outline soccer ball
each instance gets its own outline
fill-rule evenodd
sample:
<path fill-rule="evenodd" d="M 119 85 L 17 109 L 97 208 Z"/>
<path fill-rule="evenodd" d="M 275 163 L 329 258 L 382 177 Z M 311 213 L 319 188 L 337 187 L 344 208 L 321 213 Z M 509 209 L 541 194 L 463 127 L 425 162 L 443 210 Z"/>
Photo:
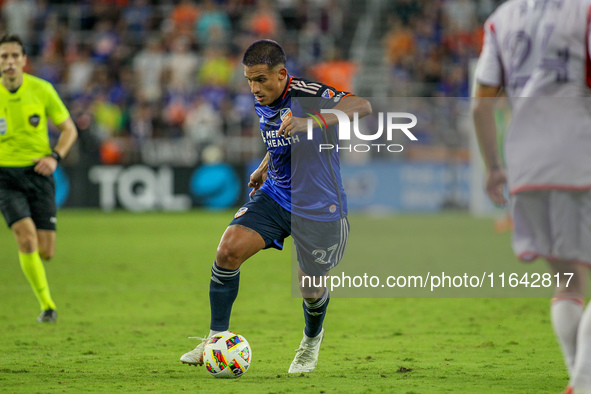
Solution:
<path fill-rule="evenodd" d="M 242 376 L 249 368 L 252 355 L 251 347 L 244 337 L 230 331 L 225 331 L 212 336 L 205 345 L 203 358 L 206 369 L 214 376 L 218 378 L 236 378 Z"/>

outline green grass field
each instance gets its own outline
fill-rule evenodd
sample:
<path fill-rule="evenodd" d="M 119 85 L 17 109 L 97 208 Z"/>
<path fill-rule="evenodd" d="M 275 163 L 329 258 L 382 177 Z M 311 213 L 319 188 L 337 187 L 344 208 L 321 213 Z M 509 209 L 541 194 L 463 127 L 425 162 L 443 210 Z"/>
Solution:
<path fill-rule="evenodd" d="M 253 360 L 249 371 L 239 380 L 214 379 L 203 369 L 182 365 L 177 358 L 197 344 L 186 338 L 208 333 L 209 313 L 208 295 L 209 273 L 219 239 L 231 217 L 232 212 L 212 213 L 197 211 L 184 214 L 140 214 L 61 211 L 57 254 L 46 266 L 53 297 L 58 304 L 59 316 L 57 325 L 37 324 L 38 305 L 19 267 L 15 242 L 7 229 L 0 236 L 0 392 L 151 392 L 345 393 L 370 392 L 421 393 L 443 392 L 558 393 L 566 386 L 568 378 L 549 320 L 549 299 L 540 298 L 518 299 L 463 298 L 332 298 L 325 326 L 326 334 L 318 366 L 313 373 L 293 376 L 286 373 L 302 334 L 303 324 L 301 300 L 291 297 L 289 253 L 272 250 L 259 253 L 242 267 L 240 293 L 232 314 L 231 329 L 244 335 L 253 347 Z M 485 259 L 486 263 L 520 267 L 511 254 L 508 234 L 495 234 L 491 220 L 474 219 L 466 215 L 394 216 L 385 220 L 402 234 L 390 239 L 397 247 L 391 263 L 422 264 L 430 259 L 464 261 Z M 363 259 L 363 253 L 352 251 L 353 258 Z M 479 245 L 490 246 L 477 256 Z"/>

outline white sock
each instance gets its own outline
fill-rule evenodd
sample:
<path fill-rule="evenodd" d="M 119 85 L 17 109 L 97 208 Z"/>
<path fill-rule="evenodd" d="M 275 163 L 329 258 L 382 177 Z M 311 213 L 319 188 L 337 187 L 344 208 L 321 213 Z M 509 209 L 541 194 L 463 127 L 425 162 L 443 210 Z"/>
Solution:
<path fill-rule="evenodd" d="M 566 365 L 570 375 L 572 376 L 577 350 L 577 334 L 583 311 L 583 300 L 579 298 L 556 298 L 552 300 L 551 311 L 551 316 L 553 328 L 558 339 L 565 359 Z"/>
<path fill-rule="evenodd" d="M 570 385 L 574 387 L 575 392 L 581 391 L 584 392 L 591 393 L 591 307 L 588 306 L 585 310 L 579 326 L 577 342 L 577 351 Z"/>

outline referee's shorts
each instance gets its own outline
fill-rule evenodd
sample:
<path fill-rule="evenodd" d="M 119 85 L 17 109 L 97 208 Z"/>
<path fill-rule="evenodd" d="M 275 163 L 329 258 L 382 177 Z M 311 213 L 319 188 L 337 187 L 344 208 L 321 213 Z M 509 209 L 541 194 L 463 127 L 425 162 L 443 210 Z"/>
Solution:
<path fill-rule="evenodd" d="M 9 228 L 16 222 L 22 219 L 30 217 L 36 225 L 37 229 L 46 230 L 56 230 L 56 216 L 57 208 L 55 198 L 55 182 L 53 176 L 46 176 L 39 174 L 34 171 L 34 166 L 26 167 L 0 167 L 0 209 Z"/>

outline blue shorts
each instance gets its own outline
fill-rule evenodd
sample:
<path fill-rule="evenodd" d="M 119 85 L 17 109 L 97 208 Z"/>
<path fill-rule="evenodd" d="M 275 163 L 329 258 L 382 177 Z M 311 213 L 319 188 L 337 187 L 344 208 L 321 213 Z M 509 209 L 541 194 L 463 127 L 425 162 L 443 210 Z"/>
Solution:
<path fill-rule="evenodd" d="M 294 239 L 299 265 L 304 273 L 311 276 L 324 276 L 341 261 L 347 245 L 349 230 L 349 224 L 346 217 L 333 221 L 326 222 L 307 219 L 294 215 L 282 207 L 264 192 L 258 190 L 247 203 L 237 211 L 230 225 L 241 225 L 249 228 L 261 235 L 265 243 L 265 249 L 270 248 L 282 250 L 285 238 L 291 235 Z"/>

